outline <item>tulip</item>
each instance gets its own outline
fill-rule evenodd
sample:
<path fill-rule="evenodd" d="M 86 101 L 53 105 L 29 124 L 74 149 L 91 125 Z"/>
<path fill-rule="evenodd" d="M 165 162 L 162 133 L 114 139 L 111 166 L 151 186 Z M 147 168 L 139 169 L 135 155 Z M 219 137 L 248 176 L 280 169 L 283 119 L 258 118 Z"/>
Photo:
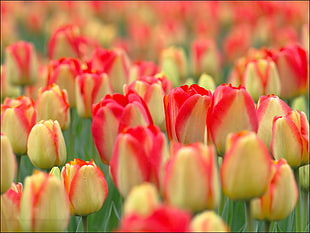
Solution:
<path fill-rule="evenodd" d="M 307 23 L 305 23 L 302 27 L 301 38 L 301 42 L 306 51 L 308 55 L 308 59 L 309 57 L 309 24 L 310 26 L 309 22 Z"/>
<path fill-rule="evenodd" d="M 229 228 L 225 222 L 224 222 L 220 216 L 218 216 L 215 212 L 207 210 L 197 215 L 192 219 L 190 224 L 190 228 L 192 232 L 229 232 Z"/>
<path fill-rule="evenodd" d="M 245 82 L 245 74 L 248 64 L 252 64 L 252 68 L 256 67 L 259 68 L 258 63 L 259 65 L 259 61 L 263 61 L 262 63 L 266 64 L 267 63 L 271 64 L 271 59 L 267 57 L 267 51 L 265 48 L 259 49 L 250 48 L 245 55 L 235 60 L 235 62 L 231 72 L 228 79 L 228 82 L 235 86 L 237 86 L 241 84 L 244 86 Z M 265 81 L 262 81 L 257 83 L 265 84 L 269 80 L 265 79 L 261 79 Z M 258 76 L 259 81 L 260 80 L 260 76 L 265 77 L 265 76 L 258 72 L 257 74 Z M 262 68 L 267 67 L 266 65 L 263 65 Z M 268 75 L 269 70 L 266 70 Z M 259 69 L 256 70 L 259 71 Z"/>
<path fill-rule="evenodd" d="M 193 73 L 197 76 L 202 75 L 200 74 L 205 73 L 212 76 L 213 77 L 218 81 L 219 81 L 220 69 L 220 61 L 219 52 L 216 47 L 215 43 L 213 40 L 201 39 L 196 39 L 192 42 L 191 47 L 191 60 L 193 69 Z"/>
<path fill-rule="evenodd" d="M 5 193 L 10 187 L 13 181 L 16 174 L 17 165 L 16 162 L 15 156 L 12 149 L 11 144 L 8 138 L 2 133 L 1 134 L 1 161 L 0 159 L 1 165 L 1 172 L 0 170 L 1 178 L 0 176 L 1 184 L 1 194 Z"/>
<path fill-rule="evenodd" d="M 15 98 L 19 96 L 20 96 L 20 88 L 19 88 L 16 86 L 12 85 L 9 81 L 7 77 L 5 65 L 1 65 L 0 69 L 1 75 L 0 73 L 1 85 L 1 97 L 0 95 L 1 100 L 4 100 L 6 97 Z"/>
<path fill-rule="evenodd" d="M 20 218 L 20 203 L 22 195 L 22 191 L 23 187 L 22 183 L 17 183 L 19 184 L 12 183 L 9 189 L 5 193 L 1 195 L 0 200 L 1 198 L 1 221 L 0 228 L 1 232 L 19 232 L 21 231 Z"/>
<path fill-rule="evenodd" d="M 57 84 L 53 84 L 44 88 L 40 88 L 38 98 L 35 104 L 37 110 L 37 114 L 38 120 L 57 120 L 60 125 L 61 129 L 64 130 L 69 126 L 70 122 L 70 112 L 67 91 L 60 89 Z"/>
<path fill-rule="evenodd" d="M 72 58 L 61 58 L 61 59 L 53 61 L 52 60 L 48 66 L 47 86 L 52 84 L 55 83 L 61 88 L 67 90 L 70 107 L 76 107 L 75 90 L 75 79 L 77 75 L 81 72 L 81 65 L 79 61 L 79 60 Z"/>
<path fill-rule="evenodd" d="M 75 82 L 76 103 L 77 105 L 77 112 L 79 116 L 84 118 L 88 118 L 92 116 L 92 105 L 98 102 L 103 97 L 107 94 L 111 93 L 111 89 L 109 81 L 107 74 L 103 73 L 92 73 L 86 72 L 77 76 Z"/>
<path fill-rule="evenodd" d="M 128 93 L 129 89 L 137 92 L 146 103 L 151 115 L 155 125 L 159 126 L 160 128 L 164 128 L 165 121 L 164 106 L 163 100 L 164 96 L 170 91 L 171 87 L 171 83 L 166 77 L 160 74 L 153 76 L 143 76 L 133 82 L 129 86 L 125 85 L 124 89 L 125 94 Z"/>
<path fill-rule="evenodd" d="M 206 125 L 208 108 L 211 104 L 211 92 L 195 84 L 190 86 L 184 85 L 173 89 L 169 94 L 164 97 L 164 103 L 166 119 L 166 127 L 169 139 L 173 141 L 180 142 L 184 144 L 188 144 L 196 142 L 206 142 L 207 129 Z"/>
<path fill-rule="evenodd" d="M 271 149 L 276 160 L 277 159 L 284 158 L 291 167 L 295 168 L 309 163 L 309 125 L 308 120 L 305 113 L 301 112 L 297 110 L 292 110 L 284 116 L 279 116 L 274 118 L 272 128 L 272 134 Z"/>
<path fill-rule="evenodd" d="M 304 49 L 298 45 L 292 45 L 285 46 L 277 50 L 269 50 L 268 54 L 274 61 L 277 67 L 279 75 L 281 88 L 280 97 L 287 99 L 294 97 L 300 94 L 303 94 L 307 92 L 308 76 L 308 69 L 309 63 L 305 49 Z"/>
<path fill-rule="evenodd" d="M 23 231 L 35 231 L 39 232 L 48 231 L 65 231 L 69 223 L 70 214 L 68 198 L 64 188 L 64 186 L 60 179 L 56 177 L 40 171 L 35 170 L 32 175 L 25 178 L 24 189 L 21 199 L 20 221 Z"/>
<path fill-rule="evenodd" d="M 254 132 L 248 131 L 242 131 L 234 134 L 230 134 L 227 138 L 226 148 L 227 148 L 220 170 L 221 181 L 224 194 L 229 198 L 233 200 L 249 200 L 256 197 L 262 196 L 267 190 L 271 175 L 272 164 L 271 156 L 263 142 L 258 137 Z"/>
<path fill-rule="evenodd" d="M 228 62 L 230 63 L 236 59 L 244 54 L 250 46 L 251 36 L 252 32 L 251 34 L 250 26 L 245 24 L 236 24 L 229 32 L 229 34 L 225 37 L 225 41 L 223 42 L 224 54 Z"/>
<path fill-rule="evenodd" d="M 108 194 L 108 186 L 105 177 L 103 173 L 93 160 L 89 161 L 84 161 L 77 158 L 69 162 L 62 168 L 61 173 L 64 183 L 65 189 L 69 197 L 71 215 L 76 215 L 85 216 L 97 211 L 102 207 L 105 200 Z"/>
<path fill-rule="evenodd" d="M 98 103 L 94 105 L 92 113 L 93 117 L 92 124 L 92 134 L 94 141 L 96 147 L 99 153 L 101 160 L 108 165 L 111 159 L 114 145 L 118 132 L 121 132 L 124 128 L 129 127 L 134 127 L 140 125 L 146 126 L 153 123 L 151 116 L 147 107 L 145 103 L 141 97 L 131 91 L 124 96 L 119 94 L 107 95 Z"/>
<path fill-rule="evenodd" d="M 64 26 L 57 28 L 52 34 L 48 42 L 47 49 L 48 57 L 51 59 L 59 59 L 63 57 L 80 58 L 82 59 L 86 57 L 88 51 L 90 51 L 98 46 L 95 42 L 85 38 L 80 34 L 80 31 L 77 25 L 64 25 Z"/>
<path fill-rule="evenodd" d="M 138 185 L 144 182 L 150 182 L 154 184 L 159 188 L 161 183 L 163 164 L 168 155 L 166 138 L 157 126 L 149 125 L 148 127 L 144 126 L 138 126 L 134 128 L 127 128 L 120 132 L 117 137 L 114 145 L 113 154 L 110 163 L 111 176 L 115 184 L 122 196 L 126 197 L 132 188 L 136 185 Z"/>
<path fill-rule="evenodd" d="M 258 129 L 257 133 L 258 137 L 262 140 L 270 152 L 270 148 L 272 136 L 272 128 L 273 118 L 276 116 L 282 116 L 287 114 L 291 109 L 285 102 L 278 97 L 274 95 L 268 95 L 266 96 L 261 96 L 258 101 L 257 108 L 257 115 L 259 124 L 258 125 Z"/>
<path fill-rule="evenodd" d="M 47 121 L 42 120 L 35 124 L 31 130 L 29 136 L 27 144 L 28 156 L 30 160 L 34 166 L 43 169 L 49 169 L 56 165 L 59 166 L 63 165 L 65 163 L 67 155 L 65 141 L 58 121 L 46 120 Z"/>
<path fill-rule="evenodd" d="M 98 71 L 107 73 L 111 84 L 112 89 L 114 93 L 122 93 L 124 84 L 128 83 L 129 75 L 130 61 L 125 51 L 121 49 L 106 50 L 101 48 L 97 48 L 94 52 L 90 60 L 90 66 L 92 70 L 96 70 Z"/>
<path fill-rule="evenodd" d="M 187 146 L 183 146 L 180 144 L 174 144 L 172 148 L 172 154 L 170 159 L 169 159 L 165 168 L 164 183 L 164 198 L 168 204 L 174 206 L 187 210 L 195 212 L 196 211 L 200 211 L 204 209 L 213 209 L 218 206 L 220 199 L 220 186 L 217 167 L 215 150 L 213 146 L 207 146 L 200 143 L 196 143 Z"/>
<path fill-rule="evenodd" d="M 279 95 L 281 90 L 280 81 L 277 69 L 275 63 L 270 59 L 257 59 L 248 63 L 244 72 L 243 83 L 246 89 L 256 102 L 260 96 L 265 95 L 272 94 Z"/>
<path fill-rule="evenodd" d="M 24 155 L 27 151 L 27 140 L 31 129 L 36 122 L 36 117 L 37 113 L 34 107 L 34 103 L 32 99 L 28 97 L 24 96 L 20 96 L 15 99 L 6 98 L 1 106 L 1 130 L 9 139 L 11 143 L 13 150 L 14 154 L 19 155 Z"/>
<path fill-rule="evenodd" d="M 162 206 L 157 208 L 150 214 L 146 216 L 142 216 L 134 213 L 125 216 L 121 219 L 119 229 L 118 227 L 117 231 L 128 232 L 142 232 L 140 231 L 149 232 L 189 232 L 189 227 L 191 216 L 189 213 L 179 209 L 167 206 Z"/>
<path fill-rule="evenodd" d="M 153 76 L 159 73 L 159 67 L 152 62 L 148 61 L 136 61 L 138 62 L 134 62 L 130 68 L 129 82 L 127 83 L 131 83 L 141 77 L 146 76 Z"/>
<path fill-rule="evenodd" d="M 172 47 L 168 47 L 170 48 L 163 49 L 160 55 L 160 62 L 159 60 L 160 65 L 159 65 L 161 70 L 173 84 L 173 87 L 176 87 L 180 85 L 185 79 L 188 71 L 187 66 L 186 56 L 184 50 L 180 48 Z"/>
<path fill-rule="evenodd" d="M 32 44 L 24 41 L 19 41 L 7 47 L 5 51 L 6 57 L 6 74 L 10 82 L 14 85 L 18 85 L 23 86 L 33 84 L 37 79 L 38 68 L 37 59 L 34 48 Z"/>
<path fill-rule="evenodd" d="M 124 204 L 124 212 L 123 210 L 124 215 L 135 213 L 142 216 L 146 216 L 152 213 L 160 204 L 159 195 L 155 185 L 154 185 L 150 183 L 143 183 L 143 184 L 133 187 L 127 197 Z"/>
<path fill-rule="evenodd" d="M 217 150 L 219 154 L 223 154 L 225 152 L 225 148 L 226 138 L 229 133 L 235 133 L 242 130 L 248 130 L 252 131 L 257 132 L 258 126 L 258 122 L 257 115 L 254 102 L 249 94 L 243 86 L 234 87 L 230 84 L 222 84 L 216 88 L 212 98 L 212 104 L 209 111 L 207 119 L 208 130 L 209 136 L 212 141 L 216 146 Z"/>
<path fill-rule="evenodd" d="M 298 199 L 298 188 L 294 176 L 293 171 L 284 159 L 282 159 L 273 162 L 272 177 L 267 190 L 263 196 L 256 198 L 251 201 L 251 206 L 252 214 L 255 219 L 271 221 L 276 221 L 281 220 L 289 216 L 295 207 Z"/>
<path fill-rule="evenodd" d="M 215 91 L 216 87 L 214 80 L 211 76 L 205 73 L 202 73 L 200 77 L 199 76 L 198 85 L 206 89 L 211 91 L 213 93 Z"/>

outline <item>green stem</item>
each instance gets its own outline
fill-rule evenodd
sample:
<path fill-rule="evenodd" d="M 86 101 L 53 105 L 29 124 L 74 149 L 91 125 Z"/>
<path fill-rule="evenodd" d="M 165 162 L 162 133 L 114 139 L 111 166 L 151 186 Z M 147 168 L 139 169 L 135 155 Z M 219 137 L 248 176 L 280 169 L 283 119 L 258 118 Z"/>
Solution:
<path fill-rule="evenodd" d="M 248 200 L 245 202 L 246 210 L 246 214 L 247 224 L 247 228 L 248 232 L 253 232 L 253 221 L 251 211 L 250 204 L 250 200 Z"/>
<path fill-rule="evenodd" d="M 88 215 L 84 216 L 82 216 L 83 230 L 84 232 L 88 232 L 88 224 L 87 219 Z"/>
<path fill-rule="evenodd" d="M 21 96 L 24 96 L 25 94 L 25 88 L 26 86 L 25 85 L 21 85 L 20 88 L 21 92 Z"/>
<path fill-rule="evenodd" d="M 303 227 L 306 226 L 307 218 L 308 220 L 310 216 L 309 215 L 310 211 L 309 213 L 309 200 L 310 196 L 309 195 L 310 193 L 305 191 L 302 191 L 302 202 L 304 207 L 303 210 L 304 210 L 302 216 L 303 216 L 302 221 L 303 219 L 302 224 Z"/>
<path fill-rule="evenodd" d="M 298 187 L 298 199 L 295 209 L 295 216 L 294 214 L 295 220 L 295 230 L 297 231 L 301 231 L 301 217 L 302 217 L 300 213 L 301 211 L 301 205 L 300 196 L 299 179 L 299 169 L 297 168 L 295 168 L 294 171 L 295 180 Z"/>
<path fill-rule="evenodd" d="M 266 220 L 265 223 L 265 232 L 270 232 L 271 228 L 270 229 L 271 225 L 271 222 L 268 220 Z"/>
<path fill-rule="evenodd" d="M 17 166 L 16 177 L 15 176 L 16 185 L 20 180 L 20 169 L 21 159 L 21 155 L 16 155 Z"/>

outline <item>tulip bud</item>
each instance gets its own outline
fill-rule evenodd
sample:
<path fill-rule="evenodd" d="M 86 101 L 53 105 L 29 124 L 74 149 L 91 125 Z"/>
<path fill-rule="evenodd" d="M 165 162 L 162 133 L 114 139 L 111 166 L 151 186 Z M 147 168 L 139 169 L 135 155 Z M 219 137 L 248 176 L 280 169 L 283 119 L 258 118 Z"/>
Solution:
<path fill-rule="evenodd" d="M 36 231 L 40 232 L 47 231 L 63 231 L 68 227 L 70 215 L 68 198 L 61 180 L 56 177 L 40 171 L 35 171 L 32 175 L 25 178 L 24 191 L 21 200 L 21 208 L 20 221 L 23 231 Z"/>
<path fill-rule="evenodd" d="M 61 179 L 61 173 L 60 169 L 56 166 L 54 167 L 50 170 L 49 174 L 57 177 L 60 179 Z"/>
<path fill-rule="evenodd" d="M 278 50 L 272 50 L 268 51 L 270 56 L 274 61 L 277 67 L 279 75 L 281 88 L 280 97 L 285 98 L 291 98 L 297 96 L 297 95 L 306 93 L 307 89 L 308 79 L 308 69 L 309 63 L 306 51 L 301 47 L 297 45 L 288 45 L 290 46 L 283 47 Z"/>
<path fill-rule="evenodd" d="M 0 153 L 1 158 L 0 163 L 1 161 L 1 178 L 0 176 L 1 184 L 1 194 L 6 192 L 10 187 L 13 181 L 16 174 L 17 165 L 16 162 L 15 156 L 12 149 L 11 144 L 8 138 L 2 133 L 1 134 L 1 155 Z"/>
<path fill-rule="evenodd" d="M 23 86 L 33 84 L 37 79 L 38 68 L 37 59 L 34 48 L 32 44 L 24 41 L 19 41 L 7 47 L 5 51 L 6 53 L 6 74 L 8 78 L 13 85 L 18 85 Z"/>
<path fill-rule="evenodd" d="M 61 173 L 66 191 L 69 197 L 71 215 L 78 215 L 83 216 L 88 215 L 99 210 L 102 206 L 108 194 L 108 186 L 105 177 L 103 173 L 93 160 L 89 161 L 84 161 L 79 159 L 75 159 L 67 163 L 62 169 Z"/>
<path fill-rule="evenodd" d="M 77 112 L 80 117 L 87 118 L 92 117 L 92 105 L 98 102 L 103 97 L 107 94 L 112 93 L 110 86 L 109 80 L 107 74 L 103 73 L 99 74 L 100 73 L 90 73 L 86 72 L 81 74 L 76 77 L 75 84 L 76 101 L 77 107 Z"/>
<path fill-rule="evenodd" d="M 234 87 L 230 84 L 222 84 L 216 88 L 212 98 L 212 105 L 210 108 L 207 119 L 208 131 L 210 138 L 216 146 L 218 153 L 222 154 L 225 152 L 225 148 L 226 138 L 229 133 L 235 133 L 242 130 L 250 130 L 256 132 L 258 127 L 258 122 L 256 110 L 254 101 L 248 93 L 243 86 Z"/>
<path fill-rule="evenodd" d="M 119 133 L 115 143 L 112 157 L 110 163 L 111 175 L 116 187 L 117 187 L 122 196 L 126 197 L 132 188 L 136 185 L 138 185 L 144 182 L 152 182 L 159 188 L 160 183 L 162 164 L 167 153 L 167 145 L 165 135 L 161 132 L 159 128 L 153 125 L 149 125 L 148 127 L 138 126 L 134 128 L 128 128 Z"/>
<path fill-rule="evenodd" d="M 0 228 L 1 232 L 19 232 L 21 231 L 20 218 L 20 203 L 22 194 L 22 190 L 23 188 L 22 183 L 17 183 L 19 184 L 12 183 L 9 189 L 5 193 L 1 195 L 0 200 L 1 198 L 1 221 Z"/>
<path fill-rule="evenodd" d="M 141 77 L 146 76 L 153 76 L 159 73 L 159 68 L 153 62 L 145 61 L 136 61 L 138 62 L 134 62 L 130 68 L 129 82 L 127 83 L 131 83 Z"/>
<path fill-rule="evenodd" d="M 137 92 L 146 103 L 151 115 L 155 125 L 159 126 L 160 128 L 164 128 L 165 121 L 164 106 L 163 99 L 165 94 L 168 94 L 171 88 L 171 81 L 167 80 L 165 76 L 159 74 L 155 76 L 145 76 L 141 77 L 129 85 L 124 87 L 125 91 L 123 92 L 128 93 L 129 89 Z"/>
<path fill-rule="evenodd" d="M 11 143 L 13 150 L 14 154 L 19 155 L 24 155 L 27 151 L 27 140 L 31 129 L 36 122 L 36 117 L 37 113 L 34 107 L 34 103 L 32 99 L 26 96 L 22 96 L 15 99 L 6 98 L 1 106 L 1 130 L 9 139 Z"/>
<path fill-rule="evenodd" d="M 1 65 L 0 69 L 1 75 L 0 73 L 1 85 L 1 101 L 5 99 L 7 97 L 15 98 L 19 96 L 20 96 L 20 88 L 11 84 L 8 79 L 5 69 L 5 65 Z"/>
<path fill-rule="evenodd" d="M 262 140 L 270 152 L 270 148 L 272 136 L 272 126 L 273 120 L 275 116 L 282 116 L 287 114 L 291 109 L 285 102 L 278 97 L 274 95 L 269 95 L 267 96 L 261 96 L 259 99 L 257 106 L 257 115 L 259 124 L 258 125 L 258 129 L 257 133 L 258 137 Z"/>
<path fill-rule="evenodd" d="M 125 215 L 120 221 L 120 225 L 117 231 L 124 232 L 142 232 L 140 231 L 147 232 L 189 232 L 189 227 L 191 216 L 189 213 L 179 209 L 168 206 L 161 206 L 156 208 L 152 213 L 146 216 L 139 215 L 134 213 L 134 214 Z"/>
<path fill-rule="evenodd" d="M 164 103 L 166 119 L 166 127 L 169 139 L 174 141 L 183 143 L 184 144 L 188 144 L 196 142 L 206 142 L 207 129 L 206 125 L 208 108 L 211 104 L 211 92 L 195 84 L 189 86 L 185 85 L 178 87 L 174 88 L 169 94 L 164 97 Z"/>
<path fill-rule="evenodd" d="M 37 114 L 38 120 L 57 120 L 60 125 L 61 129 L 64 130 L 69 126 L 70 122 L 70 113 L 67 91 L 60 89 L 57 84 L 52 84 L 52 85 L 39 89 L 39 95 L 35 105 L 38 115 Z"/>
<path fill-rule="evenodd" d="M 310 190 L 310 174 L 309 172 L 310 168 L 310 164 L 309 164 L 299 167 L 299 183 L 301 188 L 307 192 L 309 192 Z"/>
<path fill-rule="evenodd" d="M 132 188 L 127 197 L 124 204 L 124 215 L 133 214 L 137 214 L 142 216 L 146 216 L 151 214 L 160 204 L 159 195 L 156 188 L 153 184 L 149 183 L 143 183 Z"/>
<path fill-rule="evenodd" d="M 196 143 L 187 146 L 177 145 L 173 145 L 171 158 L 169 159 L 165 168 L 164 183 L 164 198 L 170 205 L 195 212 L 196 211 L 200 211 L 204 209 L 213 209 L 218 206 L 220 199 L 220 186 L 216 161 L 216 156 L 214 148 L 211 146 L 207 146 L 200 143 Z"/>
<path fill-rule="evenodd" d="M 197 76 L 201 75 L 202 73 L 206 73 L 210 75 L 216 79 L 219 83 L 220 69 L 220 60 L 219 53 L 215 45 L 214 40 L 201 39 L 197 39 L 192 42 L 191 47 L 191 60 L 193 69 L 193 73 Z"/>
<path fill-rule="evenodd" d="M 146 126 L 152 123 L 152 119 L 147 107 L 145 103 L 142 98 L 135 93 L 130 91 L 124 96 L 119 94 L 107 95 L 98 103 L 93 106 L 93 110 L 92 115 L 93 115 L 92 126 L 92 134 L 94 141 L 96 147 L 99 153 L 101 160 L 108 165 L 111 159 L 114 145 L 118 132 L 121 132 L 124 128 L 129 127 L 134 127 L 140 125 Z"/>
<path fill-rule="evenodd" d="M 92 70 L 96 70 L 102 72 L 107 73 L 111 84 L 112 89 L 114 93 L 122 93 L 123 89 L 123 85 L 128 83 L 129 75 L 130 61 L 125 51 L 121 49 L 106 50 L 101 48 L 97 48 L 94 52 L 90 60 L 90 66 Z"/>
<path fill-rule="evenodd" d="M 246 89 L 256 102 L 259 98 L 259 97 L 263 95 L 272 94 L 279 95 L 281 90 L 280 81 L 277 69 L 274 62 L 270 59 L 257 59 L 248 63 L 244 72 L 243 82 Z"/>
<path fill-rule="evenodd" d="M 298 188 L 292 170 L 283 158 L 279 160 L 273 162 L 272 177 L 267 190 L 264 195 L 259 198 L 256 198 L 251 201 L 251 205 L 252 215 L 255 219 L 272 221 L 276 221 L 281 220 L 288 217 L 295 207 L 298 199 Z"/>
<path fill-rule="evenodd" d="M 81 71 L 81 66 L 79 60 L 72 58 L 61 58 L 61 59 L 53 61 L 51 61 L 48 67 L 48 76 L 47 85 L 52 85 L 50 84 L 56 83 L 60 88 L 65 89 L 67 90 L 70 107 L 76 107 L 75 90 L 75 79 L 77 76 Z"/>
<path fill-rule="evenodd" d="M 212 211 L 205 211 L 195 216 L 191 221 L 190 228 L 192 232 L 229 232 L 229 228 L 226 223 L 222 220 L 222 218 Z"/>
<path fill-rule="evenodd" d="M 200 77 L 199 76 L 198 85 L 206 89 L 211 91 L 213 93 L 215 91 L 216 87 L 214 80 L 211 76 L 205 73 L 202 73 Z"/>
<path fill-rule="evenodd" d="M 248 131 L 242 131 L 234 134 L 230 134 L 227 138 L 226 152 L 220 169 L 222 188 L 225 195 L 232 200 L 246 200 L 263 195 L 267 189 L 271 174 L 271 156 L 264 144 L 257 136 L 254 132 Z"/>
<path fill-rule="evenodd" d="M 272 128 L 272 136 L 271 147 L 273 154 L 276 159 L 284 158 L 291 167 L 295 168 L 309 163 L 309 125 L 308 120 L 305 113 L 301 112 L 297 110 L 292 110 L 284 116 L 279 116 L 274 118 Z"/>
<path fill-rule="evenodd" d="M 180 48 L 170 47 L 169 48 L 163 49 L 160 55 L 160 65 L 159 65 L 161 70 L 173 84 L 173 87 L 176 87 L 180 85 L 185 79 L 188 71 L 187 69 L 187 65 L 186 56 L 184 50 Z"/>
<path fill-rule="evenodd" d="M 47 121 L 42 120 L 35 124 L 31 130 L 29 136 L 27 144 L 28 152 L 28 156 L 34 166 L 43 169 L 47 169 L 51 168 L 56 165 L 59 166 L 63 165 L 65 163 L 67 155 L 65 141 L 58 121 L 46 120 Z"/>
<path fill-rule="evenodd" d="M 59 59 L 63 57 L 81 58 L 82 56 L 80 46 L 80 33 L 79 28 L 75 25 L 65 25 L 65 26 L 57 28 L 53 33 L 50 38 L 48 42 L 48 57 L 51 59 Z"/>

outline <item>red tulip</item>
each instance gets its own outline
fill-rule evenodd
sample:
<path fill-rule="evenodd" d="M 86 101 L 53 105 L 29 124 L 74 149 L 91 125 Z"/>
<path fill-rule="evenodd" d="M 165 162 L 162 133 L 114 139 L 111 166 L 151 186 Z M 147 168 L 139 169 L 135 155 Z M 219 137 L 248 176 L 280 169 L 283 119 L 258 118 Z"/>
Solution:
<path fill-rule="evenodd" d="M 206 125 L 208 108 L 209 108 L 211 101 L 211 92 L 195 84 L 191 85 L 192 86 L 185 85 L 175 88 L 167 95 L 164 98 L 164 103 L 166 119 L 166 127 L 169 139 L 176 142 L 180 142 L 186 144 L 197 142 L 205 142 L 206 140 L 207 130 Z"/>
<path fill-rule="evenodd" d="M 217 149 L 220 154 L 224 154 L 225 148 L 226 138 L 229 133 L 234 133 L 243 130 L 250 130 L 256 132 L 258 128 L 258 121 L 255 107 L 255 103 L 249 94 L 243 86 L 234 87 L 230 84 L 223 84 L 217 87 L 213 95 L 212 101 L 212 105 L 209 111 L 207 120 L 208 130 L 209 135 L 212 141 L 216 146 Z"/>
<path fill-rule="evenodd" d="M 159 188 L 164 159 L 167 157 L 167 144 L 165 136 L 156 126 L 150 125 L 148 127 L 138 126 L 134 128 L 128 128 L 119 133 L 116 139 L 113 151 L 113 155 L 110 162 L 111 175 L 115 184 L 119 191 L 124 197 L 127 196 L 131 189 L 136 185 L 146 182 L 152 182 Z"/>
<path fill-rule="evenodd" d="M 101 159 L 104 163 L 108 164 L 111 159 L 113 149 L 117 134 L 127 127 L 134 127 L 140 125 L 146 126 L 152 123 L 152 119 L 148 109 L 145 103 L 141 97 L 131 91 L 126 96 L 119 94 L 107 95 L 97 104 L 93 105 L 92 116 L 93 116 L 92 123 L 92 134 L 94 141 L 96 147 L 99 153 Z"/>

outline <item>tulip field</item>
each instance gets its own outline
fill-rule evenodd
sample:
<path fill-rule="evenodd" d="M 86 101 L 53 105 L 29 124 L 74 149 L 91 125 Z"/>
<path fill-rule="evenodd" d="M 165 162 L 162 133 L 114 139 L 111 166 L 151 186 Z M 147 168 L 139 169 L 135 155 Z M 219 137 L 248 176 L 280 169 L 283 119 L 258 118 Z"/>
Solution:
<path fill-rule="evenodd" d="M 0 232 L 139 232 L 310 232 L 309 86 L 309 1 L 1 1 L 1 206 Z"/>

